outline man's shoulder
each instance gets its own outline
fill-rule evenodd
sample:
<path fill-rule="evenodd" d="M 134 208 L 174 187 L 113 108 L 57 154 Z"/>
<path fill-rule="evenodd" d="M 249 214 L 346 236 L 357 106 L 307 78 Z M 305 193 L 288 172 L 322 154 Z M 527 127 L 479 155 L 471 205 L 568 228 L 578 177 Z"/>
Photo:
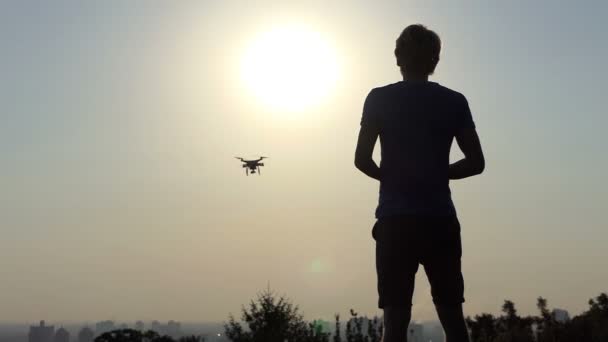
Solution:
<path fill-rule="evenodd" d="M 408 88 L 406 82 L 401 81 L 397 82 L 375 87 L 371 89 L 370 94 L 377 96 L 387 95 L 402 91 Z M 428 85 L 427 90 L 444 96 L 453 98 L 462 99 L 466 99 L 462 93 L 458 91 L 438 83 L 429 81 L 427 85 Z"/>
<path fill-rule="evenodd" d="M 466 101 L 466 99 L 465 95 L 460 92 L 448 87 L 442 85 L 437 83 L 434 83 L 436 91 L 441 94 L 445 97 L 451 99 L 455 101 Z"/>
<path fill-rule="evenodd" d="M 396 82 L 394 83 L 393 83 L 381 86 L 378 86 L 371 89 L 370 94 L 379 95 L 384 94 L 395 91 L 399 86 L 403 82 Z"/>
<path fill-rule="evenodd" d="M 371 89 L 368 94 L 365 101 L 365 108 L 368 109 L 373 107 L 384 106 L 387 99 L 393 98 L 392 94 L 396 94 L 394 90 L 398 87 L 399 82 L 394 83 L 382 86 L 378 86 Z"/>
<path fill-rule="evenodd" d="M 399 97 L 399 92 L 401 82 L 397 82 L 389 84 L 372 88 L 367 96 L 366 102 L 370 103 L 374 106 L 379 106 L 383 107 L 390 103 L 397 97 Z"/>

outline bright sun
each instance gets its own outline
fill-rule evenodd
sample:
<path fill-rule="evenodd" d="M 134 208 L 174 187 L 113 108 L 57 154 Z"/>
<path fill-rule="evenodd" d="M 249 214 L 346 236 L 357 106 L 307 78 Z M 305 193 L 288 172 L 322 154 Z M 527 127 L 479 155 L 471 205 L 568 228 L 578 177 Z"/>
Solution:
<path fill-rule="evenodd" d="M 320 102 L 329 94 L 334 87 L 338 77 L 338 67 L 335 53 L 330 45 L 321 34 L 310 29 L 299 27 L 281 27 L 262 34 L 254 40 L 245 53 L 242 64 L 242 76 L 245 82 L 256 98 L 267 105 L 279 110 L 294 112 L 303 111 Z"/>

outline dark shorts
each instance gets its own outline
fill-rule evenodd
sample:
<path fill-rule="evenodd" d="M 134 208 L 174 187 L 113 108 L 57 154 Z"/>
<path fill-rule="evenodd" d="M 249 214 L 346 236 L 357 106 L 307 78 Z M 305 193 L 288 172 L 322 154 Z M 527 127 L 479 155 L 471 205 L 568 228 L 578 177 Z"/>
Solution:
<path fill-rule="evenodd" d="M 372 235 L 376 242 L 376 255 L 377 285 L 379 296 L 378 307 L 395 306 L 400 307 L 412 305 L 415 277 L 419 264 L 423 265 L 431 287 L 431 293 L 435 304 L 451 305 L 464 303 L 464 284 L 461 268 L 461 260 L 462 252 L 460 234 L 460 225 L 456 216 L 395 216 L 378 219 L 372 230 Z"/>

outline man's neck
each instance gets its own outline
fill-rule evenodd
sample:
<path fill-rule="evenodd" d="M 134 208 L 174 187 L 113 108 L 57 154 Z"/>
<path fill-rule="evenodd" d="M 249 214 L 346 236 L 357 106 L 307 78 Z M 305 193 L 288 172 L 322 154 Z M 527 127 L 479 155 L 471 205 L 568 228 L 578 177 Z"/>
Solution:
<path fill-rule="evenodd" d="M 423 82 L 428 82 L 428 79 L 429 75 L 414 74 L 410 73 L 406 73 L 404 69 L 400 70 L 404 81 Z"/>
<path fill-rule="evenodd" d="M 425 76 L 419 75 L 403 75 L 403 79 L 404 81 L 423 82 L 428 82 L 428 75 L 423 75 Z"/>

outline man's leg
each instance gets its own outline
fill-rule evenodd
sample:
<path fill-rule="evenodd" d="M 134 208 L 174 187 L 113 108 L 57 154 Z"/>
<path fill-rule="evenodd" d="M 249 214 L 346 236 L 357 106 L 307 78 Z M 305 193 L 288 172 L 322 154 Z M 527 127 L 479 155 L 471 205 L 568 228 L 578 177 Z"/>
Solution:
<path fill-rule="evenodd" d="M 407 342 L 407 332 L 411 316 L 411 306 L 405 307 L 391 307 L 389 306 L 384 308 L 384 326 L 382 342 Z"/>
<path fill-rule="evenodd" d="M 384 310 L 384 317 L 383 342 L 406 342 L 408 328 L 411 316 L 411 302 L 414 289 L 415 277 L 418 267 L 418 260 L 415 248 L 417 243 L 416 220 L 405 217 L 393 217 L 379 220 L 373 228 L 373 236 L 376 241 L 376 267 L 378 279 L 378 290 L 379 298 L 378 307 Z"/>
<path fill-rule="evenodd" d="M 446 342 L 468 342 L 469 340 L 468 331 L 464 317 L 462 306 L 462 304 L 450 305 L 446 305 L 436 304 L 437 313 L 446 335 Z"/>
<path fill-rule="evenodd" d="M 460 235 L 460 225 L 456 217 L 450 218 L 440 218 L 430 226 L 428 231 L 433 233 L 428 236 L 426 247 L 429 252 L 424 259 L 424 267 L 431 286 L 431 291 L 438 315 L 446 335 L 446 342 L 468 342 L 469 338 L 462 307 L 464 300 L 464 281 L 461 269 L 461 263 L 462 249 Z"/>

